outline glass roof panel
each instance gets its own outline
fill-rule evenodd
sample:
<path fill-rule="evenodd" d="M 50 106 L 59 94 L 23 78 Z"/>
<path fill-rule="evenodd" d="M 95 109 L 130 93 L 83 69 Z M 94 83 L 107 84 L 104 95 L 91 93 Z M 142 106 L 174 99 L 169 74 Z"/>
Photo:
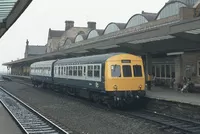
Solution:
<path fill-rule="evenodd" d="M 7 18 L 7 17 L 10 13 L 18 0 L 0 0 L 0 23 L 4 21 L 3 20 Z"/>

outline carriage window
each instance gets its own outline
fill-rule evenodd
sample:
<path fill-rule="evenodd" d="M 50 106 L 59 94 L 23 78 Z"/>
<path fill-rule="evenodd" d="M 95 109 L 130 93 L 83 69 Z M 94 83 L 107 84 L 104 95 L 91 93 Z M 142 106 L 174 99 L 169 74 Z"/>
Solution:
<path fill-rule="evenodd" d="M 93 66 L 89 65 L 91 66 L 88 66 L 88 73 L 87 71 L 88 77 L 93 77 Z"/>
<path fill-rule="evenodd" d="M 69 72 L 69 67 L 67 65 L 66 70 L 66 75 L 69 75 L 68 70 Z"/>
<path fill-rule="evenodd" d="M 74 66 L 73 69 L 73 76 L 77 76 L 77 66 Z"/>
<path fill-rule="evenodd" d="M 61 75 L 63 75 L 63 67 L 61 67 Z"/>
<path fill-rule="evenodd" d="M 112 65 L 111 68 L 111 76 L 114 77 L 121 77 L 121 69 L 120 65 Z"/>
<path fill-rule="evenodd" d="M 123 76 L 126 77 L 132 77 L 132 75 L 131 66 L 129 65 L 123 65 Z"/>
<path fill-rule="evenodd" d="M 60 67 L 58 67 L 58 75 L 60 75 Z"/>
<path fill-rule="evenodd" d="M 66 74 L 66 67 L 64 67 L 63 75 L 64 74 Z"/>
<path fill-rule="evenodd" d="M 94 68 L 94 77 L 100 77 L 100 66 L 99 65 L 95 65 Z"/>
<path fill-rule="evenodd" d="M 78 66 L 78 76 L 82 76 L 82 66 Z"/>
<path fill-rule="evenodd" d="M 135 77 L 142 77 L 142 69 L 140 65 L 133 65 L 134 78 Z"/>
<path fill-rule="evenodd" d="M 69 69 L 69 75 L 72 76 L 72 66 L 70 66 Z"/>

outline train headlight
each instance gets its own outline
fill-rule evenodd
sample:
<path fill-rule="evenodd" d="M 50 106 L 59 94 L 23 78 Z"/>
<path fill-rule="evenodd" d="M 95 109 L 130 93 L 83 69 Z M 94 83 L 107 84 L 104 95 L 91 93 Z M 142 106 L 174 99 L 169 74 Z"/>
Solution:
<path fill-rule="evenodd" d="M 142 89 L 142 85 L 139 85 L 139 89 L 141 90 Z"/>
<path fill-rule="evenodd" d="M 118 87 L 117 86 L 117 85 L 114 85 L 113 87 L 116 91 Z"/>

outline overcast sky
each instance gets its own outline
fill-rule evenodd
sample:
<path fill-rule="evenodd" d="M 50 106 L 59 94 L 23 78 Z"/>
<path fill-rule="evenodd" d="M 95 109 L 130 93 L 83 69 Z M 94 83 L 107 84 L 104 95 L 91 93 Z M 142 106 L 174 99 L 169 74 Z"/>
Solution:
<path fill-rule="evenodd" d="M 93 21 L 97 22 L 97 29 L 103 29 L 111 22 L 115 22 L 126 23 L 132 15 L 139 13 L 143 11 L 157 13 L 164 5 L 168 0 L 155 0 L 151 1 L 145 0 L 92 0 L 34 0 L 20 17 L 13 25 L 4 35 L 0 40 L 0 71 L 4 70 L 5 72 L 6 68 L 2 66 L 2 63 L 9 62 L 9 61 L 24 58 L 25 46 L 26 39 L 30 40 L 29 41 L 30 45 L 46 45 L 47 41 L 48 30 L 49 28 L 57 30 L 64 30 L 65 24 L 65 20 L 72 20 L 75 22 L 75 26 L 86 27 L 87 25 L 87 21 Z"/>

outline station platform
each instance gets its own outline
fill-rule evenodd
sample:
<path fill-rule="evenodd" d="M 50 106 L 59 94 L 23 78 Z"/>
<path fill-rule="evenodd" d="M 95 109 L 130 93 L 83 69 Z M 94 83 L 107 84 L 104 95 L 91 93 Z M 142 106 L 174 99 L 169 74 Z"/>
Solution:
<path fill-rule="evenodd" d="M 0 102 L 0 134 L 23 134 L 23 133 L 12 118 L 6 110 L 2 105 Z"/>
<path fill-rule="evenodd" d="M 23 133 L 12 118 L 5 108 L 4 108 L 2 104 L 0 102 L 0 134 L 23 134 Z M 0 76 L 0 83 L 3 82 L 2 77 L 1 79 L 1 74 Z"/>
<path fill-rule="evenodd" d="M 182 93 L 178 91 L 177 91 L 174 89 L 159 87 L 151 87 L 153 88 L 149 91 L 150 90 L 146 90 L 146 97 L 151 99 L 155 99 L 167 101 L 181 103 L 187 104 L 191 105 L 200 106 L 200 93 Z"/>

